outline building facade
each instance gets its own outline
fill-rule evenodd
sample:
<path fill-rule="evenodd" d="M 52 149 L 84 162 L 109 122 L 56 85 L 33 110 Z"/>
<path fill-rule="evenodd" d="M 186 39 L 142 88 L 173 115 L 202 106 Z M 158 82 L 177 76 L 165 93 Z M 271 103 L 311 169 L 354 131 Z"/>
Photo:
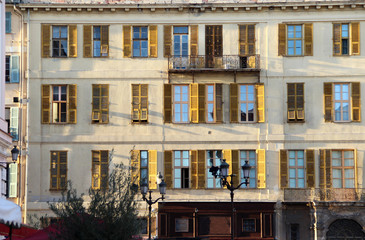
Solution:
<path fill-rule="evenodd" d="M 151 189 L 156 189 L 158 177 L 161 173 L 168 187 L 165 200 L 153 209 L 153 234 L 161 238 L 194 238 L 229 239 L 232 225 L 236 239 L 364 239 L 365 216 L 363 187 L 364 181 L 363 167 L 365 146 L 363 114 L 361 93 L 365 91 L 364 48 L 365 41 L 364 3 L 355 1 L 289 1 L 285 2 L 217 1 L 163 3 L 140 1 L 98 3 L 90 2 L 59 2 L 50 4 L 34 1 L 18 5 L 25 16 L 30 40 L 29 45 L 29 158 L 27 182 L 27 214 L 49 214 L 47 202 L 59 198 L 69 179 L 79 192 L 87 192 L 89 187 L 104 188 L 106 176 L 115 163 L 123 163 L 131 167 L 132 177 L 142 183 L 148 183 Z M 209 171 L 211 166 L 219 166 L 224 158 L 229 164 L 235 186 L 244 180 L 241 167 L 246 161 L 252 166 L 249 185 L 235 191 L 234 215 L 232 219 L 229 193 Z M 141 216 L 145 216 L 145 205 L 141 200 Z"/>

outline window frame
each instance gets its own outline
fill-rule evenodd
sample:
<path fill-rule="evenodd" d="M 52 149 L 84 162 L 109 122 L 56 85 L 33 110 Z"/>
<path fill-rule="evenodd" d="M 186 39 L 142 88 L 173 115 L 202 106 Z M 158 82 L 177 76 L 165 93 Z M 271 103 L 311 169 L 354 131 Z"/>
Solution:
<path fill-rule="evenodd" d="M 148 58 L 149 56 L 149 26 L 132 26 L 132 57 L 135 58 Z M 147 43 L 146 52 L 147 50 L 146 56 L 142 55 L 142 41 Z M 137 42 L 139 42 L 139 56 L 136 56 L 134 50 L 135 52 L 135 42 L 139 41 Z M 146 28 L 147 30 L 147 36 L 146 38 L 142 38 L 142 28 Z M 139 28 L 139 37 L 135 38 L 134 35 L 135 31 L 135 28 Z"/>
<path fill-rule="evenodd" d="M 51 56 L 54 58 L 68 58 L 69 56 L 69 34 L 69 26 L 67 25 L 52 25 L 51 28 L 52 32 L 51 33 L 51 47 L 52 51 L 51 52 Z M 62 45 L 61 41 L 66 41 L 66 54 L 64 57 L 61 53 L 62 49 Z M 66 38 L 61 37 L 61 28 L 65 27 L 67 31 L 66 34 Z M 59 41 L 57 50 L 59 51 L 58 56 L 54 54 L 55 52 L 54 43 L 55 41 Z M 57 27 L 59 28 L 59 37 L 57 38 L 54 37 L 54 28 Z"/>
<path fill-rule="evenodd" d="M 257 97 L 255 84 L 238 84 L 238 122 L 241 123 L 257 123 L 258 119 L 257 118 Z M 241 105 L 244 105 L 242 104 L 246 105 L 246 113 L 249 113 L 249 109 L 248 108 L 249 104 L 253 104 L 253 120 L 251 121 L 247 120 L 249 119 L 248 114 L 246 114 L 246 121 L 242 121 L 242 118 Z M 242 87 L 245 86 L 246 90 L 246 98 L 245 100 L 241 100 L 241 87 Z M 247 91 L 249 87 L 252 87 L 253 89 L 253 101 L 250 101 L 248 95 L 251 94 Z"/>
<path fill-rule="evenodd" d="M 254 189 L 258 188 L 257 183 L 258 176 L 257 175 L 257 155 L 256 150 L 252 150 L 248 149 L 249 150 L 239 150 L 239 159 L 240 167 L 239 171 L 240 177 L 239 176 L 240 182 L 244 182 L 245 180 L 243 175 L 243 171 L 241 167 L 242 166 L 244 165 L 246 160 L 248 160 L 248 162 L 251 167 L 250 172 L 249 185 L 247 186 L 244 184 L 241 185 L 241 188 L 250 189 Z M 250 153 L 254 153 L 252 154 L 255 156 L 254 163 L 255 161 L 255 165 L 252 164 L 252 160 L 254 160 L 250 157 Z M 241 152 L 246 152 L 246 157 L 244 158 L 240 157 L 242 156 Z M 255 172 L 255 176 L 253 179 L 252 175 L 252 172 Z M 254 182 L 254 186 L 250 185 Z"/>
<path fill-rule="evenodd" d="M 189 85 L 187 84 L 175 84 L 177 85 L 172 85 L 173 89 L 173 113 L 172 120 L 173 118 L 173 123 L 190 123 L 190 94 Z M 178 121 L 176 121 L 176 105 L 179 104 L 180 104 L 180 117 Z M 186 105 L 187 105 L 187 120 L 185 121 L 183 121 L 183 106 Z M 175 96 L 176 87 L 179 87 L 180 89 L 180 101 L 176 101 L 176 94 Z M 182 100 L 183 92 L 183 87 L 186 87 L 187 89 L 187 100 L 185 101 Z"/>
<path fill-rule="evenodd" d="M 356 158 L 355 151 L 352 149 L 332 149 L 331 152 L 331 180 L 332 188 L 339 189 L 351 189 L 356 188 Z M 341 153 L 341 157 L 340 162 L 341 160 L 341 166 L 333 166 L 333 162 L 334 158 L 333 156 L 333 152 L 339 152 Z M 346 178 L 345 174 L 345 170 L 349 170 L 350 169 L 354 170 L 353 171 L 353 178 Z M 333 170 L 340 170 L 341 172 L 341 178 L 334 178 Z M 341 181 L 341 187 L 334 187 L 334 179 L 340 179 Z M 353 166 L 345 166 L 345 160 L 347 159 L 352 159 L 353 161 Z M 346 187 L 346 180 L 348 180 L 349 179 L 353 179 L 353 187 Z M 352 158 L 345 158 L 345 152 L 352 152 Z"/>
<path fill-rule="evenodd" d="M 67 189 L 67 182 L 68 164 L 68 151 L 60 150 L 62 151 L 55 150 L 57 151 L 50 151 L 50 191 L 62 191 Z M 60 174 L 61 165 L 60 156 L 61 152 L 64 153 L 65 151 L 66 155 L 66 164 L 65 162 L 66 167 L 65 181 L 65 185 L 63 186 L 61 186 L 61 172 Z M 56 187 L 53 188 L 52 185 L 52 160 L 52 154 L 55 153 L 57 154 L 57 159 L 56 166 L 57 164 L 56 183 Z"/>
<path fill-rule="evenodd" d="M 300 56 L 300 57 L 304 56 L 304 24 L 286 24 L 286 56 L 291 57 L 296 57 Z M 289 41 L 294 41 L 294 54 L 289 54 Z M 300 46 L 301 52 L 300 54 L 296 54 L 296 41 L 300 41 L 298 40 L 302 41 L 301 42 Z M 294 36 L 293 38 L 289 38 L 289 27 L 292 26 L 294 27 Z M 301 27 L 301 36 L 300 38 L 296 37 L 296 27 L 300 27 L 299 26 Z"/>
<path fill-rule="evenodd" d="M 307 187 L 306 180 L 307 182 L 306 173 L 306 160 L 305 151 L 303 150 L 295 150 L 289 149 L 291 150 L 288 150 L 288 188 L 292 188 L 291 189 L 295 188 L 302 189 Z M 303 166 L 299 166 L 298 163 L 298 159 L 301 159 L 298 157 L 298 153 L 299 151 L 303 152 Z M 294 162 L 295 160 L 295 165 L 293 166 L 291 166 L 290 161 L 292 158 L 290 157 L 290 153 L 293 152 L 295 153 Z M 298 175 L 298 169 L 302 169 L 303 171 L 303 178 L 299 178 Z M 293 187 L 289 184 L 291 184 L 290 180 L 293 179 L 295 179 L 295 187 Z M 295 170 L 295 177 L 291 177 L 291 173 L 290 170 L 293 169 Z M 300 187 L 299 184 L 299 179 L 303 179 L 303 187 Z"/>
<path fill-rule="evenodd" d="M 139 164 L 140 166 L 139 172 L 140 176 L 140 184 L 141 184 L 145 183 L 142 181 L 145 180 L 141 177 L 143 176 L 142 172 L 145 171 L 146 171 L 146 180 L 145 182 L 148 186 L 149 184 L 149 154 L 148 150 L 139 150 L 140 160 L 139 158 L 140 162 Z M 146 161 L 146 166 L 142 166 L 142 163 L 143 159 L 147 160 Z M 146 156 L 148 157 L 142 159 L 142 153 L 146 153 Z"/>
<path fill-rule="evenodd" d="M 221 188 L 222 186 L 220 182 L 221 181 L 220 178 L 215 178 L 209 170 L 211 166 L 220 166 L 220 165 L 223 160 L 223 150 L 207 150 L 205 151 L 206 155 L 206 188 L 209 189 L 214 189 Z M 209 187 L 209 179 L 213 179 L 213 187 Z M 209 153 L 207 153 L 211 151 L 213 152 L 213 158 L 209 158 Z M 217 152 L 220 152 L 220 158 L 217 157 Z"/>
<path fill-rule="evenodd" d="M 333 104 L 334 122 L 352 122 L 351 111 L 352 113 L 351 94 L 351 83 L 333 83 Z M 340 103 L 341 104 L 341 108 L 340 115 L 341 119 L 340 120 L 336 120 L 336 103 Z M 344 120 L 343 107 L 343 103 L 348 103 L 348 120 Z M 347 100 L 343 100 L 343 86 L 346 85 L 348 86 L 348 93 L 347 91 L 348 98 Z M 341 90 L 340 92 L 341 96 L 339 100 L 336 100 L 336 86 L 340 85 Z"/>
<path fill-rule="evenodd" d="M 214 84 L 205 84 L 205 100 L 206 98 L 205 105 L 206 123 L 216 123 L 216 116 L 217 114 L 215 110 L 216 108 L 216 85 Z M 211 121 L 209 121 L 209 114 L 210 114 L 209 110 L 209 106 L 211 103 L 213 107 L 212 112 L 213 110 L 213 120 Z M 212 95 L 213 100 L 211 102 L 209 99 L 209 95 Z M 209 91 L 209 87 L 212 87 L 213 91 L 211 94 Z"/>
<path fill-rule="evenodd" d="M 173 153 L 173 171 L 173 185 L 175 189 L 189 189 L 190 187 L 191 174 L 190 173 L 191 160 L 190 157 L 190 151 L 188 150 L 174 150 Z M 176 170 L 179 171 L 180 169 L 180 178 L 177 178 L 176 174 Z M 188 159 L 188 166 L 184 166 L 184 160 Z M 180 158 L 176 158 L 176 154 L 178 151 L 180 154 Z M 180 185 L 179 187 L 175 184 L 179 179 L 180 181 Z M 188 175 L 186 179 L 184 175 L 184 170 Z M 184 153 L 187 153 L 188 158 L 184 158 Z M 178 167 L 176 163 L 178 161 L 179 161 L 179 165 Z M 185 181 L 187 181 L 187 187 L 185 182 Z"/>
<path fill-rule="evenodd" d="M 67 85 L 51 85 L 52 88 L 51 93 L 51 117 L 52 123 L 61 124 L 69 123 L 68 122 L 68 89 Z M 54 105 L 57 104 L 58 108 L 56 108 L 61 110 L 61 111 L 58 112 L 58 118 L 62 120 L 62 108 L 62 104 L 65 104 L 66 109 L 65 116 L 65 121 L 56 121 L 54 117 L 55 117 L 54 114 L 55 109 Z M 54 98 L 54 88 L 57 87 L 58 87 L 59 90 L 58 95 L 58 100 L 55 101 Z M 65 87 L 66 89 L 66 100 L 62 100 L 62 87 Z"/>
<path fill-rule="evenodd" d="M 102 35 L 103 27 L 107 27 L 108 31 L 108 36 L 109 34 L 109 26 L 107 25 L 92 25 L 92 57 L 95 58 L 105 58 L 109 57 L 109 51 L 108 47 L 104 48 L 103 47 L 103 39 Z M 99 41 L 99 49 L 98 54 L 99 52 L 99 56 L 95 55 L 95 41 Z M 95 28 L 99 28 L 99 38 L 96 38 L 95 35 Z M 109 47 L 109 43 L 108 41 L 108 45 Z M 108 37 L 109 39 L 109 36 Z"/>

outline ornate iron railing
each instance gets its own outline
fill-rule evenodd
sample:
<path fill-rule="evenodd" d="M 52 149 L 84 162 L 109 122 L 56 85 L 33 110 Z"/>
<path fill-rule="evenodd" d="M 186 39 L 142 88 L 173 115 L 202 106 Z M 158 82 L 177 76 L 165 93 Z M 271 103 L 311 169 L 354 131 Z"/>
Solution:
<path fill-rule="evenodd" d="M 235 70 L 254 69 L 258 71 L 260 62 L 259 59 L 259 55 L 247 56 L 230 55 L 216 56 L 200 55 L 196 56 L 192 56 L 170 56 L 169 59 L 169 65 L 168 63 L 169 70 L 183 71 L 194 70 L 217 70 L 215 69 L 224 70 Z"/>
<path fill-rule="evenodd" d="M 335 189 L 337 188 L 327 189 L 320 189 L 316 188 L 308 189 L 293 189 L 287 188 L 289 189 L 284 189 L 284 201 L 295 202 L 323 201 L 329 201 L 348 202 L 352 202 L 356 201 L 365 202 L 365 188 L 359 188 L 357 189 L 353 188 Z"/>

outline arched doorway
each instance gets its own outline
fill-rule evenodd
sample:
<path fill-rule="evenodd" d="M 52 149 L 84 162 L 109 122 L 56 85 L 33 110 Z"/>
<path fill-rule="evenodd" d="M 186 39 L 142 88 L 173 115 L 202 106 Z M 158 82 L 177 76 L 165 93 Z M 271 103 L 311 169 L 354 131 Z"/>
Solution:
<path fill-rule="evenodd" d="M 365 234 L 362 229 L 362 226 L 355 221 L 353 220 L 345 219 L 341 219 L 333 222 L 329 227 L 329 229 L 326 235 L 326 239 L 329 240 L 365 240 Z"/>

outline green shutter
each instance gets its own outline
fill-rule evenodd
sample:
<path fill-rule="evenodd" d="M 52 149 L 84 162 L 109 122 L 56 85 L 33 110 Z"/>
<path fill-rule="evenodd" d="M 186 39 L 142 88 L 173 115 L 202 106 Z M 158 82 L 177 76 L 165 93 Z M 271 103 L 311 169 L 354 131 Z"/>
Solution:
<path fill-rule="evenodd" d="M 17 141 L 19 140 L 18 131 L 18 126 L 19 112 L 19 108 L 17 107 L 11 107 L 10 110 L 10 133 L 13 138 L 13 141 Z"/>
<path fill-rule="evenodd" d="M 18 55 L 15 55 L 11 56 L 11 73 L 10 82 L 13 83 L 19 83 L 20 74 L 19 65 L 19 57 Z"/>
<path fill-rule="evenodd" d="M 9 198 L 17 197 L 17 179 L 18 167 L 17 163 L 11 163 L 13 164 L 9 164 L 9 184 L 8 182 L 9 190 Z"/>
<path fill-rule="evenodd" d="M 6 12 L 6 17 L 5 32 L 7 33 L 11 33 L 11 12 Z"/>

